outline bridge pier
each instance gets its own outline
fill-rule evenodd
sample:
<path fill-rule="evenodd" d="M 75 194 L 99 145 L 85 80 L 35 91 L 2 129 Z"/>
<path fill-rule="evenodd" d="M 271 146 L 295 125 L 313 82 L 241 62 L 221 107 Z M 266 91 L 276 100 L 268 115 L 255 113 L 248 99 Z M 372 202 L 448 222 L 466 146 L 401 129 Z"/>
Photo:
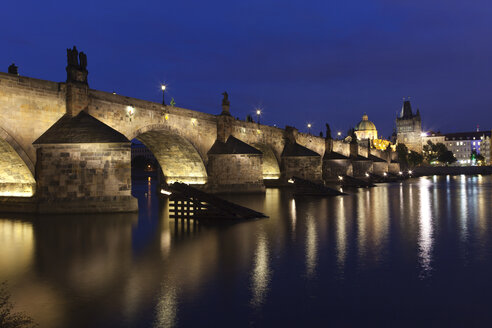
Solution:
<path fill-rule="evenodd" d="M 131 148 L 130 141 L 121 134 L 84 112 L 80 112 L 77 116 L 71 118 L 68 114 L 64 116 L 34 142 L 37 152 L 36 174 L 37 186 L 37 193 L 35 199 L 37 206 L 37 211 L 41 213 L 82 213 L 105 212 L 129 212 L 138 210 L 138 202 L 131 194 Z"/>
<path fill-rule="evenodd" d="M 208 153 L 208 177 L 207 190 L 214 192 L 226 193 L 265 192 L 265 187 L 263 181 L 262 161 L 263 155 L 260 151 L 232 136 L 229 136 L 226 142 L 222 142 L 218 139 L 211 148 Z"/>

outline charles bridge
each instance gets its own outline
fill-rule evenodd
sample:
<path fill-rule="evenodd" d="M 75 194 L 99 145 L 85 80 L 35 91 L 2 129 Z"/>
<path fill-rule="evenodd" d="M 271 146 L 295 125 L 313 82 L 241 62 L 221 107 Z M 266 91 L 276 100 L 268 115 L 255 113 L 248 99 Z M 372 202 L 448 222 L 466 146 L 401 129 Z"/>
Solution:
<path fill-rule="evenodd" d="M 230 113 L 229 102 L 225 93 L 221 114 L 214 115 L 91 89 L 88 84 L 85 53 L 78 53 L 75 48 L 67 50 L 67 82 L 55 82 L 26 77 L 11 73 L 0 73 L 0 211 L 53 212 L 93 212 L 132 211 L 137 209 L 137 201 L 131 194 L 131 140 L 136 138 L 146 145 L 160 164 L 164 178 L 169 183 L 176 181 L 202 185 L 205 189 L 216 192 L 238 191 L 256 192 L 265 190 L 264 180 L 277 179 L 279 184 L 286 183 L 290 177 L 295 176 L 314 181 L 333 181 L 340 175 L 364 176 L 367 171 L 379 174 L 399 171 L 399 166 L 394 160 L 394 153 L 381 152 L 366 145 L 319 137 L 300 132 L 291 126 L 283 129 L 235 119 Z"/>

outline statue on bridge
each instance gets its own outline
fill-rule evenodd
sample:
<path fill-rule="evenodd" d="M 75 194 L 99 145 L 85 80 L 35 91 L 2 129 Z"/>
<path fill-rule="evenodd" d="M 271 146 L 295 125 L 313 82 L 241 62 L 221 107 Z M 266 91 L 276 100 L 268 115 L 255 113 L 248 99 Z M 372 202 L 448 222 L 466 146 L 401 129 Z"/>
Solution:
<path fill-rule="evenodd" d="M 87 63 L 87 57 L 85 53 L 84 52 L 80 52 L 79 54 L 80 64 L 80 69 L 86 71 Z"/>
<path fill-rule="evenodd" d="M 223 92 L 222 95 L 223 95 L 222 106 L 222 111 L 221 115 L 230 115 L 230 102 L 228 98 L 228 94 L 227 92 Z"/>
<path fill-rule="evenodd" d="M 67 63 L 69 67 L 79 67 L 78 58 L 78 51 L 76 48 L 76 46 L 74 46 L 73 49 L 68 48 L 67 51 Z"/>
<path fill-rule="evenodd" d="M 19 75 L 18 72 L 18 67 L 14 64 L 16 63 L 12 63 L 8 68 L 8 73 L 11 74 Z"/>
<path fill-rule="evenodd" d="M 331 130 L 329 124 L 326 123 L 325 126 L 326 124 L 326 139 L 332 139 L 331 134 Z"/>
<path fill-rule="evenodd" d="M 226 92 L 222 93 L 223 97 L 222 104 L 222 106 L 227 105 L 225 106 L 230 106 L 230 101 L 228 99 L 228 94 L 229 93 Z"/>

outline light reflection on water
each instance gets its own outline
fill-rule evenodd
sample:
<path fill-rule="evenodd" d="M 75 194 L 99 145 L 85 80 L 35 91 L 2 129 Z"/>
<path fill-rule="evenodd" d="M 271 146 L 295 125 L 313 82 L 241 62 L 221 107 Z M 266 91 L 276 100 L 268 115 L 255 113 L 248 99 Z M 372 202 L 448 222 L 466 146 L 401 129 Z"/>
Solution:
<path fill-rule="evenodd" d="M 421 273 L 422 278 L 428 277 L 431 273 L 432 268 L 431 263 L 432 259 L 433 237 L 433 223 L 430 192 L 429 189 L 433 183 L 426 179 L 422 179 L 420 183 L 420 187 L 419 200 L 420 204 L 419 213 L 420 211 L 419 220 L 419 237 L 418 239 L 420 264 L 422 272 Z"/>
<path fill-rule="evenodd" d="M 211 226 L 175 221 L 168 218 L 168 203 L 157 201 L 152 183 L 135 184 L 135 194 L 139 195 L 141 210 L 139 214 L 36 217 L 17 219 L 4 214 L 0 222 L 0 279 L 8 281 L 17 309 L 28 312 L 43 327 L 86 327 L 121 326 L 162 327 L 212 325 L 223 326 L 286 326 L 317 325 L 321 322 L 336 326 L 377 324 L 381 313 L 399 313 L 398 317 L 385 314 L 383 323 L 397 326 L 411 322 L 417 325 L 429 318 L 453 326 L 463 317 L 470 322 L 486 316 L 492 303 L 486 292 L 492 290 L 489 279 L 492 274 L 492 232 L 490 227 L 492 192 L 492 176 L 452 177 L 415 178 L 402 183 L 383 184 L 371 189 L 350 190 L 348 196 L 328 198 L 293 198 L 289 191 L 269 189 L 265 195 L 227 195 L 226 198 L 267 214 L 269 219 L 230 225 Z M 461 299 L 473 299 L 473 307 L 464 305 Z M 348 309 L 355 309 L 364 315 L 354 317 Z"/>

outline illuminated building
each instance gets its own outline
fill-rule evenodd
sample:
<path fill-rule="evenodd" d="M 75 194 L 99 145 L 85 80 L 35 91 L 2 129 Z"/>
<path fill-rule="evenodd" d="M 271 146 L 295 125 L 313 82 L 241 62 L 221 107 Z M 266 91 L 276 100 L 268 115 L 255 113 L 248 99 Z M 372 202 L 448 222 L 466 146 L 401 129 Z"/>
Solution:
<path fill-rule="evenodd" d="M 357 124 L 354 130 L 358 140 L 364 140 L 371 139 L 369 140 L 377 139 L 377 130 L 373 122 L 372 122 L 368 120 L 368 115 L 364 114 L 361 121 Z"/>
<path fill-rule="evenodd" d="M 405 100 L 402 107 L 399 117 L 397 117 L 396 121 L 397 143 L 402 143 L 406 145 L 408 149 L 420 153 L 422 152 L 422 136 L 421 119 L 420 114 L 418 108 L 415 114 L 413 114 L 410 102 L 409 100 Z"/>
<path fill-rule="evenodd" d="M 445 139 L 444 143 L 448 150 L 452 151 L 457 160 L 456 165 L 474 165 L 471 157 L 473 150 L 478 154 L 480 154 L 486 159 L 484 164 L 491 165 L 491 131 L 478 131 L 476 132 L 466 132 L 445 134 Z"/>

